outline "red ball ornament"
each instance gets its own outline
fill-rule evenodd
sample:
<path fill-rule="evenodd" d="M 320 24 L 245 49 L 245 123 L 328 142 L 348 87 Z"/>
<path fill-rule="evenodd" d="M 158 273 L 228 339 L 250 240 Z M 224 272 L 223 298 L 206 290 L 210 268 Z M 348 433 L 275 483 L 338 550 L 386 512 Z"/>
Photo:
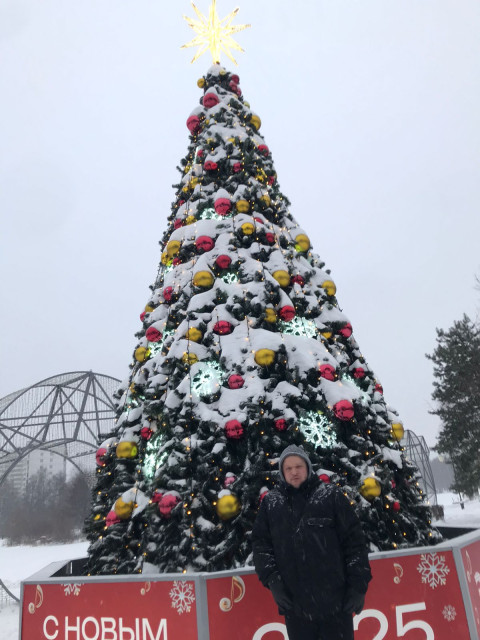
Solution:
<path fill-rule="evenodd" d="M 140 430 L 140 434 L 143 440 L 150 440 L 153 434 L 153 430 L 149 427 L 144 427 Z"/>
<path fill-rule="evenodd" d="M 324 364 L 319 367 L 320 376 L 325 379 L 330 381 L 334 381 L 335 379 L 335 369 L 332 365 L 328 364 Z"/>
<path fill-rule="evenodd" d="M 107 515 L 105 524 L 107 528 L 113 525 L 121 522 L 120 518 L 119 518 L 114 510 L 111 510 Z"/>
<path fill-rule="evenodd" d="M 239 97 L 242 95 L 242 90 L 237 86 L 235 91 Z"/>
<path fill-rule="evenodd" d="M 218 166 L 217 163 L 209 160 L 204 163 L 204 169 L 208 171 L 212 171 L 217 170 Z"/>
<path fill-rule="evenodd" d="M 183 222 L 182 220 L 177 218 L 177 219 L 174 220 L 174 229 L 177 229 L 183 226 Z"/>
<path fill-rule="evenodd" d="M 243 387 L 245 382 L 242 376 L 235 374 L 233 374 L 229 376 L 228 381 L 228 385 L 230 389 L 238 389 Z"/>
<path fill-rule="evenodd" d="M 394 479 L 393 481 L 392 479 L 391 484 L 392 489 L 395 489 L 396 487 L 396 483 Z"/>
<path fill-rule="evenodd" d="M 227 437 L 231 439 L 240 439 L 243 435 L 244 431 L 244 427 L 239 421 L 234 419 L 235 420 L 229 420 L 225 425 L 225 432 Z"/>
<path fill-rule="evenodd" d="M 330 476 L 327 474 L 326 474 L 323 473 L 318 475 L 319 479 L 323 482 L 329 484 L 331 483 Z"/>
<path fill-rule="evenodd" d="M 239 162 L 235 162 L 237 163 L 234 163 L 232 168 L 233 168 L 234 173 L 236 173 L 240 172 L 242 168 L 242 164 Z"/>
<path fill-rule="evenodd" d="M 239 76 L 236 74 L 231 74 L 231 76 L 230 77 L 233 82 L 238 85 L 240 81 Z"/>
<path fill-rule="evenodd" d="M 396 501 L 394 501 L 392 505 L 392 509 L 396 512 L 399 512 L 401 508 L 400 502 Z"/>
<path fill-rule="evenodd" d="M 265 234 L 265 238 L 268 243 L 270 244 L 274 244 L 275 242 L 275 235 L 272 233 L 269 232 Z"/>
<path fill-rule="evenodd" d="M 232 484 L 236 481 L 236 479 L 235 475 L 231 474 L 232 475 L 227 475 L 224 480 L 224 487 L 226 488 Z"/>
<path fill-rule="evenodd" d="M 202 158 L 204 156 L 204 152 L 203 149 L 199 149 L 196 153 L 197 157 Z"/>
<path fill-rule="evenodd" d="M 261 503 L 267 494 L 268 494 L 269 490 L 265 488 L 263 491 L 261 491 L 259 498 L 259 502 Z"/>
<path fill-rule="evenodd" d="M 144 321 L 146 314 L 146 312 L 144 311 L 140 314 L 140 318 L 142 322 Z"/>
<path fill-rule="evenodd" d="M 214 93 L 206 93 L 203 98 L 203 104 L 205 108 L 209 109 L 213 107 L 219 103 L 220 101 L 218 96 Z"/>
<path fill-rule="evenodd" d="M 166 302 L 171 302 L 173 295 L 173 287 L 169 286 L 170 287 L 166 287 L 163 291 L 163 297 Z"/>
<path fill-rule="evenodd" d="M 271 187 L 274 184 L 275 180 L 275 176 L 269 176 L 268 179 L 268 183 Z"/>
<path fill-rule="evenodd" d="M 214 206 L 215 210 L 218 215 L 225 216 L 230 212 L 232 204 L 230 200 L 227 198 L 219 198 L 215 201 Z"/>
<path fill-rule="evenodd" d="M 305 281 L 303 277 L 300 275 L 295 275 L 291 277 L 291 283 L 295 283 L 300 285 L 302 288 L 305 284 Z"/>
<path fill-rule="evenodd" d="M 221 269 L 227 269 L 230 265 L 232 261 L 230 257 L 226 255 L 220 255 L 215 261 L 216 266 Z"/>
<path fill-rule="evenodd" d="M 182 263 L 182 262 L 181 258 L 177 257 L 175 257 L 172 262 L 173 266 L 177 266 Z"/>
<path fill-rule="evenodd" d="M 232 333 L 234 328 L 232 324 L 227 321 L 218 321 L 214 326 L 212 331 L 218 335 L 227 335 L 231 333 Z"/>
<path fill-rule="evenodd" d="M 102 447 L 97 450 L 96 455 L 96 462 L 97 466 L 102 467 L 104 467 L 106 463 L 105 462 L 105 454 L 107 453 L 107 449 Z"/>
<path fill-rule="evenodd" d="M 152 501 L 153 503 L 158 504 L 161 500 L 163 496 L 163 492 L 159 491 L 160 490 L 155 490 L 152 496 Z"/>
<path fill-rule="evenodd" d="M 198 251 L 207 252 L 211 250 L 215 246 L 215 242 L 214 241 L 211 237 L 207 236 L 200 236 L 196 239 L 195 244 L 196 248 Z"/>
<path fill-rule="evenodd" d="M 269 148 L 268 146 L 264 144 L 260 144 L 258 147 L 259 152 L 263 154 L 264 156 L 268 156 L 269 154 Z"/>
<path fill-rule="evenodd" d="M 380 393 L 383 394 L 383 387 L 380 383 L 376 383 L 375 386 L 375 391 Z"/>
<path fill-rule="evenodd" d="M 173 509 L 179 502 L 179 498 L 177 496 L 170 494 L 166 494 L 168 495 L 163 495 L 159 503 L 158 502 L 160 514 L 167 518 L 169 518 Z"/>
<path fill-rule="evenodd" d="M 351 420 L 354 416 L 354 409 L 353 405 L 350 401 L 346 400 L 341 400 L 336 403 L 333 407 L 334 412 L 336 417 L 343 421 L 347 421 Z"/>
<path fill-rule="evenodd" d="M 159 342 L 162 338 L 162 333 L 152 326 L 153 327 L 149 327 L 146 331 L 145 336 L 149 342 Z"/>
<path fill-rule="evenodd" d="M 284 305 L 279 311 L 279 315 L 282 320 L 286 322 L 290 321 L 295 317 L 296 313 L 294 307 L 289 305 Z"/>
<path fill-rule="evenodd" d="M 233 81 L 233 78 L 229 83 L 229 87 L 235 92 L 237 92 L 238 88 L 238 87 L 237 83 Z"/>
<path fill-rule="evenodd" d="M 354 369 L 354 378 L 359 379 L 365 377 L 365 371 L 362 367 L 358 367 Z"/>
<path fill-rule="evenodd" d="M 287 428 L 287 423 L 285 419 L 281 418 L 275 420 L 274 425 L 277 430 L 281 432 L 286 430 Z"/>
<path fill-rule="evenodd" d="M 187 120 L 187 128 L 189 129 L 190 133 L 195 134 L 200 130 L 200 118 L 196 115 L 191 115 Z"/>
<path fill-rule="evenodd" d="M 264 224 L 264 222 L 261 218 L 257 217 L 254 217 L 254 220 L 260 224 Z"/>
<path fill-rule="evenodd" d="M 347 338 L 351 336 L 353 331 L 351 323 L 347 323 L 340 329 L 338 333 L 344 337 Z"/>

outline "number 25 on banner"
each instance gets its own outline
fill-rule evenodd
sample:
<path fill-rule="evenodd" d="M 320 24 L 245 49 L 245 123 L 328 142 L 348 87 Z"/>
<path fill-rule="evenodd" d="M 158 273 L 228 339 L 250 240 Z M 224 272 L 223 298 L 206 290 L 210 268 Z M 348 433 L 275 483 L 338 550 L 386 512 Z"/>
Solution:
<path fill-rule="evenodd" d="M 396 616 L 397 638 L 403 637 L 409 631 L 413 629 L 422 629 L 425 633 L 425 640 L 434 640 L 434 632 L 431 626 L 426 622 L 422 620 L 412 620 L 406 623 L 403 620 L 403 614 L 426 610 L 426 606 L 424 602 L 420 602 L 403 605 L 396 606 Z M 388 622 L 387 618 L 381 611 L 374 609 L 367 609 L 354 617 L 354 630 L 358 630 L 359 623 L 364 619 L 369 618 L 374 618 L 378 620 L 380 624 L 380 628 L 377 634 L 370 640 L 382 640 L 387 637 L 388 627 Z"/>

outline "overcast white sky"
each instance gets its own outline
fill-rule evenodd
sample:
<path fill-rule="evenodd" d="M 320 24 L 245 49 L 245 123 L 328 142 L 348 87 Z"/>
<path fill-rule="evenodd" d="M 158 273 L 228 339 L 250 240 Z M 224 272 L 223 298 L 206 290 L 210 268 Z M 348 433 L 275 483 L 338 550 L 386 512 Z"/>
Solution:
<path fill-rule="evenodd" d="M 431 415 L 432 369 L 424 354 L 435 349 L 435 327 L 447 328 L 465 312 L 476 317 L 480 295 L 475 289 L 475 274 L 480 275 L 480 1 L 471 0 L 242 0 L 236 23 L 252 23 L 252 28 L 236 36 L 247 52 L 238 56 L 242 93 L 262 119 L 262 132 L 273 154 L 281 188 L 292 202 L 292 213 L 304 227 L 336 280 L 338 301 L 349 318 L 363 353 L 384 387 L 386 400 L 400 411 L 405 425 L 434 444 L 440 423 Z M 206 55 L 190 66 L 193 51 L 178 48 L 194 36 L 180 16 L 194 14 L 187 0 L 0 0 L 0 81 L 1 343 L 0 397 L 58 373 L 89 369 L 123 379 L 127 374 L 141 313 L 160 257 L 158 242 L 164 231 L 178 175 L 175 168 L 188 146 L 188 132 L 184 122 L 202 94 L 195 82 L 212 63 Z M 233 0 L 217 0 L 221 18 L 236 6 Z M 207 13 L 210 0 L 196 0 L 200 9 Z"/>

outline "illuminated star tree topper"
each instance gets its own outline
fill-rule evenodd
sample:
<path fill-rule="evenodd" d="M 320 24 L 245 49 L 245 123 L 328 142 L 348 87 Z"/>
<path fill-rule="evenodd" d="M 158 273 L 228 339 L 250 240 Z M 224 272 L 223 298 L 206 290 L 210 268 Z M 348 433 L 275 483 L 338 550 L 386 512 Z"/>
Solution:
<path fill-rule="evenodd" d="M 208 49 L 210 49 L 215 65 L 220 62 L 220 55 L 222 51 L 237 65 L 236 61 L 232 55 L 230 49 L 234 49 L 241 52 L 245 50 L 233 39 L 232 34 L 237 33 L 251 26 L 252 25 L 238 25 L 232 26 L 231 24 L 239 10 L 238 8 L 234 9 L 231 13 L 224 18 L 220 20 L 216 8 L 216 0 L 212 0 L 209 12 L 208 18 L 197 8 L 192 1 L 192 6 L 199 20 L 183 16 L 187 23 L 198 35 L 188 43 L 181 47 L 186 48 L 196 46 L 200 47 L 191 62 L 195 62 Z"/>

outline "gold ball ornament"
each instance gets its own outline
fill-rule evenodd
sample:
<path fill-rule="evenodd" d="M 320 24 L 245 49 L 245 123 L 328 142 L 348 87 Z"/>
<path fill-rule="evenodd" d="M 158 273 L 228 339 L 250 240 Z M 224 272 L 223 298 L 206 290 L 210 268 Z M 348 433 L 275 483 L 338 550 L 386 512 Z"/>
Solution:
<path fill-rule="evenodd" d="M 378 480 L 372 477 L 367 477 L 364 481 L 361 488 L 360 487 L 360 492 L 362 496 L 369 500 L 372 500 L 377 497 L 381 495 L 381 486 Z"/>
<path fill-rule="evenodd" d="M 118 498 L 114 505 L 114 510 L 116 514 L 119 519 L 124 520 L 128 519 L 132 514 L 134 507 L 134 502 L 123 502 L 122 498 Z"/>
<path fill-rule="evenodd" d="M 248 222 L 241 225 L 241 229 L 244 235 L 252 235 L 255 231 L 255 225 L 251 223 Z"/>
<path fill-rule="evenodd" d="M 150 349 L 149 349 L 145 347 L 138 347 L 135 351 L 134 355 L 135 359 L 139 362 L 143 362 L 147 360 L 149 358 L 150 354 Z"/>
<path fill-rule="evenodd" d="M 202 77 L 197 80 L 197 85 L 199 88 L 203 88 L 204 87 L 206 83 L 204 78 Z"/>
<path fill-rule="evenodd" d="M 288 272 L 283 270 L 278 270 L 272 273 L 273 277 L 273 278 L 279 283 L 281 287 L 287 287 L 290 283 L 290 276 Z"/>
<path fill-rule="evenodd" d="M 399 442 L 403 439 L 405 430 L 403 425 L 401 422 L 391 423 L 391 432 L 395 440 Z"/>
<path fill-rule="evenodd" d="M 199 360 L 198 356 L 194 353 L 190 352 L 185 352 L 182 356 L 182 361 L 190 366 L 198 362 Z"/>
<path fill-rule="evenodd" d="M 243 199 L 236 201 L 236 208 L 238 212 L 242 213 L 246 213 L 250 210 L 250 206 L 249 202 Z"/>
<path fill-rule="evenodd" d="M 332 331 L 326 330 L 324 331 L 322 331 L 321 334 L 325 339 L 329 339 L 331 338 L 333 334 Z"/>
<path fill-rule="evenodd" d="M 163 265 L 167 265 L 171 264 L 172 259 L 170 257 L 167 252 L 168 251 L 164 251 L 161 256 L 161 262 Z"/>
<path fill-rule="evenodd" d="M 257 350 L 254 357 L 256 363 L 262 366 L 269 366 L 274 362 L 275 358 L 275 351 L 267 348 Z"/>
<path fill-rule="evenodd" d="M 216 508 L 218 516 L 223 520 L 228 520 L 234 517 L 239 513 L 240 509 L 240 503 L 237 497 L 231 494 L 221 497 L 217 502 Z"/>
<path fill-rule="evenodd" d="M 250 123 L 254 126 L 257 131 L 260 129 L 261 125 L 261 120 L 259 116 L 253 113 L 250 119 Z"/>
<path fill-rule="evenodd" d="M 148 313 L 152 312 L 155 309 L 150 305 L 146 305 L 144 309 L 145 312 Z"/>
<path fill-rule="evenodd" d="M 169 257 L 172 258 L 176 255 L 177 255 L 180 249 L 181 245 L 180 241 L 174 240 L 172 240 L 168 242 L 166 247 L 166 251 Z"/>
<path fill-rule="evenodd" d="M 95 515 L 94 520 L 95 521 L 99 521 L 97 520 L 101 519 L 101 516 L 102 515 L 99 514 Z"/>
<path fill-rule="evenodd" d="M 265 311 L 265 318 L 266 322 L 274 324 L 277 320 L 277 315 L 274 309 L 272 308 L 266 308 Z"/>
<path fill-rule="evenodd" d="M 269 207 L 271 203 L 271 199 L 269 195 L 267 194 L 263 194 L 259 199 L 262 204 L 266 207 Z"/>
<path fill-rule="evenodd" d="M 307 252 L 310 247 L 310 241 L 307 235 L 303 234 L 300 234 L 296 236 L 295 241 L 295 248 L 297 252 Z"/>
<path fill-rule="evenodd" d="M 116 458 L 136 458 L 138 451 L 136 443 L 127 441 L 119 442 L 116 448 Z"/>
<path fill-rule="evenodd" d="M 336 287 L 335 283 L 331 280 L 325 280 L 321 285 L 327 294 L 327 295 L 332 296 L 336 294 Z"/>
<path fill-rule="evenodd" d="M 202 339 L 203 335 L 201 331 L 195 327 L 190 327 L 192 328 L 189 328 L 186 334 L 186 338 L 189 340 L 194 342 L 198 342 Z"/>
<path fill-rule="evenodd" d="M 196 222 L 196 217 L 193 215 L 188 215 L 185 220 L 185 224 L 188 225 L 192 224 Z"/>
<path fill-rule="evenodd" d="M 183 187 L 182 191 L 186 193 L 189 191 L 194 189 L 196 185 L 200 183 L 200 178 L 195 176 L 189 180 L 189 182 Z"/>
<path fill-rule="evenodd" d="M 214 281 L 214 277 L 212 273 L 208 271 L 200 271 L 194 274 L 193 281 L 194 286 L 204 288 L 211 287 Z"/>

